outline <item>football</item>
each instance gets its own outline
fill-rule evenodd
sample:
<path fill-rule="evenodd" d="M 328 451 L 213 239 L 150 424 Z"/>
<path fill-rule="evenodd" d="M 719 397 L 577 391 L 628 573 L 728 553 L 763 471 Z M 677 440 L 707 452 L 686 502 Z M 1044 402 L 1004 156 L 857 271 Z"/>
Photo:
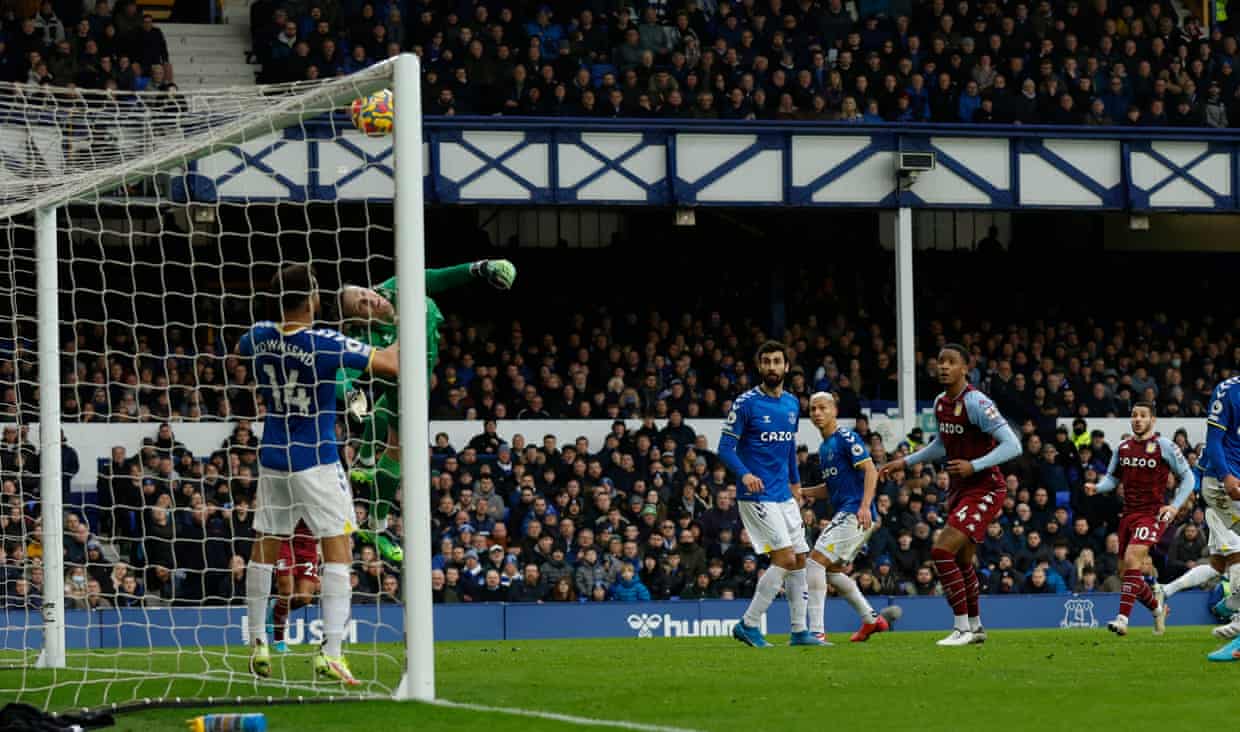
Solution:
<path fill-rule="evenodd" d="M 369 96 L 355 100 L 351 108 L 351 115 L 354 126 L 364 134 L 372 136 L 380 136 L 389 134 L 393 131 L 394 119 L 394 110 L 393 97 L 391 91 L 386 89 Z"/>

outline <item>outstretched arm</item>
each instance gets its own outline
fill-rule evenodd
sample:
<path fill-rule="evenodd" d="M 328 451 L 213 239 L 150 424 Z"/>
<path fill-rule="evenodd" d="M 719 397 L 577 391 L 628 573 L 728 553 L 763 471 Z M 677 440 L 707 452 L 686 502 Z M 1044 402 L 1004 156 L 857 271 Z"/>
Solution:
<path fill-rule="evenodd" d="M 426 288 L 429 296 L 463 286 L 475 279 L 485 279 L 498 289 L 510 289 L 516 277 L 516 267 L 508 260 L 503 259 L 493 260 L 483 259 L 475 262 L 462 264 L 450 267 L 426 270 Z"/>
<path fill-rule="evenodd" d="M 946 457 L 946 449 L 944 443 L 937 437 L 924 447 L 908 456 L 904 461 L 907 466 L 910 466 L 925 462 L 936 463 Z"/>
<path fill-rule="evenodd" d="M 386 377 L 394 377 L 398 376 L 399 352 L 399 342 L 386 348 L 376 349 L 373 353 L 369 365 L 369 371 L 377 376 Z"/>
<path fill-rule="evenodd" d="M 1101 481 L 1095 486 L 1098 493 L 1107 493 L 1113 491 L 1118 485 L 1118 480 L 1114 477 L 1118 466 L 1119 457 L 1118 450 L 1113 452 L 1107 469 L 1107 473 Z"/>

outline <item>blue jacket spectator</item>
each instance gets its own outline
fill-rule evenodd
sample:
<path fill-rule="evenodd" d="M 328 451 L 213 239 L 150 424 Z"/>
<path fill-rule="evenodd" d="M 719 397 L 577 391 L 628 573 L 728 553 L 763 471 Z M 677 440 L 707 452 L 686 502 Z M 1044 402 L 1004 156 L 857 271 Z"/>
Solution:
<path fill-rule="evenodd" d="M 645 602 L 651 599 L 649 591 L 643 583 L 638 579 L 632 566 L 626 563 L 622 568 L 620 576 L 610 589 L 609 596 L 611 600 L 627 602 Z"/>
<path fill-rule="evenodd" d="M 971 80 L 966 85 L 964 93 L 960 95 L 958 102 L 958 120 L 964 122 L 972 122 L 977 111 L 981 105 L 981 97 L 979 93 L 978 86 L 975 81 Z"/>
<path fill-rule="evenodd" d="M 528 37 L 541 39 L 540 47 L 542 58 L 551 59 L 557 58 L 559 52 L 560 42 L 564 37 L 564 29 L 558 24 L 551 22 L 553 14 L 552 8 L 548 5 L 542 5 L 537 8 L 535 20 L 526 23 L 524 27 Z"/>

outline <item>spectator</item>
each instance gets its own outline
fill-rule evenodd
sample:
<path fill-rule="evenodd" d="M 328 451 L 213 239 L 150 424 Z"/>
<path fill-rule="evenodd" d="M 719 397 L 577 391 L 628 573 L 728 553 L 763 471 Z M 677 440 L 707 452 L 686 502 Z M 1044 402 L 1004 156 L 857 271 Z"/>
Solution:
<path fill-rule="evenodd" d="M 941 587 L 934 577 L 932 570 L 929 566 L 922 566 L 917 569 L 913 581 L 906 584 L 906 593 L 910 595 L 919 596 L 923 596 L 938 595 L 942 593 Z"/>
<path fill-rule="evenodd" d="M 1189 522 L 1184 524 L 1177 530 L 1169 548 L 1164 573 L 1167 581 L 1174 579 L 1201 563 L 1207 558 L 1207 541 L 1195 523 Z"/>
<path fill-rule="evenodd" d="M 1034 568 L 1027 578 L 1023 587 L 1024 594 L 1047 594 L 1055 592 L 1052 587 L 1048 582 L 1047 570 L 1040 566 Z"/>
<path fill-rule="evenodd" d="M 577 594 L 574 588 L 572 580 L 567 576 L 561 576 L 555 583 L 547 599 L 550 602 L 566 602 L 568 603 L 577 602 Z"/>
<path fill-rule="evenodd" d="M 548 591 L 543 581 L 537 564 L 528 563 L 520 580 L 513 582 L 508 591 L 507 601 L 512 602 L 519 602 L 542 603 L 546 598 Z"/>
<path fill-rule="evenodd" d="M 494 569 L 489 569 L 486 573 L 484 584 L 478 590 L 476 594 L 476 601 L 481 602 L 502 602 L 508 600 L 510 588 L 504 587 L 501 581 L 501 576 L 500 572 Z"/>
<path fill-rule="evenodd" d="M 169 55 L 166 40 L 161 29 L 155 26 L 153 16 L 145 13 L 142 18 L 142 27 L 139 38 L 140 53 L 137 57 L 144 67 L 153 69 L 156 65 L 165 67 L 165 73 L 169 73 Z"/>
<path fill-rule="evenodd" d="M 631 602 L 643 602 L 650 601 L 651 597 L 650 592 L 637 576 L 633 567 L 626 563 L 621 569 L 619 577 L 609 590 L 609 599 L 614 601 Z"/>
<path fill-rule="evenodd" d="M 680 594 L 681 599 L 688 600 L 717 599 L 718 596 L 714 592 L 709 574 L 706 572 L 701 572 L 694 576 L 693 582 L 685 587 Z"/>
<path fill-rule="evenodd" d="M 1069 558 L 1069 544 L 1067 539 L 1061 538 L 1056 540 L 1052 552 L 1052 557 L 1049 564 L 1050 570 L 1058 574 L 1066 588 L 1075 587 L 1078 581 L 1078 576 L 1075 565 Z"/>

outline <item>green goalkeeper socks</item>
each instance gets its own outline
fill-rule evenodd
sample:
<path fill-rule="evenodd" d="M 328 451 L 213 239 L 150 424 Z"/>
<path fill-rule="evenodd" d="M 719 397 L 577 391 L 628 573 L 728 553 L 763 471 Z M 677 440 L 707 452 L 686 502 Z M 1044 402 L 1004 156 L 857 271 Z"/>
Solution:
<path fill-rule="evenodd" d="M 364 418 L 364 427 L 357 453 L 357 459 L 359 464 L 366 467 L 374 466 L 377 447 L 376 436 L 387 436 L 389 421 L 394 416 L 388 406 L 388 398 L 385 393 L 377 399 L 372 407 L 370 413 Z"/>
<path fill-rule="evenodd" d="M 379 458 L 375 475 L 375 493 L 372 514 L 372 525 L 382 528 L 385 524 L 400 485 L 401 467 L 398 461 L 390 457 L 386 453 Z"/>

